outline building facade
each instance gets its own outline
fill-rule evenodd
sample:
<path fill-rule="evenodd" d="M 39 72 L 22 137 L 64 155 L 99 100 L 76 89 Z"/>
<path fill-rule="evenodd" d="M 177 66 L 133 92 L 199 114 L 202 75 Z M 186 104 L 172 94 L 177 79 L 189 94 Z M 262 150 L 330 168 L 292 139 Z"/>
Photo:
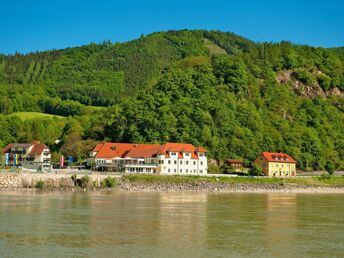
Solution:
<path fill-rule="evenodd" d="M 7 145 L 2 151 L 2 164 L 5 166 L 22 166 L 26 164 L 45 164 L 50 165 L 51 159 L 51 153 L 49 148 L 45 145 L 37 141 L 30 144 L 12 143 Z"/>
<path fill-rule="evenodd" d="M 283 153 L 263 152 L 254 160 L 254 162 L 253 163 L 261 167 L 262 171 L 265 176 L 276 176 L 281 177 L 296 176 L 296 161 L 292 157 L 287 154 Z"/>
<path fill-rule="evenodd" d="M 166 175 L 206 175 L 208 171 L 207 156 L 207 151 L 201 147 L 196 147 L 190 144 L 174 143 L 166 143 L 162 145 L 156 144 L 138 144 L 116 143 L 103 143 L 97 145 L 91 152 L 88 161 L 89 166 L 102 171 L 110 171 L 124 173 L 146 173 Z"/>

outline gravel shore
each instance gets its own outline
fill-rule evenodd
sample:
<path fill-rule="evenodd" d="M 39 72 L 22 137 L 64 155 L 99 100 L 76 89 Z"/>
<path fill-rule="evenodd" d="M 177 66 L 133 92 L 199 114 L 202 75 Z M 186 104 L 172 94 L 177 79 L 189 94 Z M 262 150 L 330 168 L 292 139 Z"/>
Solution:
<path fill-rule="evenodd" d="M 286 184 L 282 185 L 274 184 L 266 184 L 226 183 L 212 183 L 206 182 L 198 184 L 184 184 L 162 183 L 143 183 L 119 182 L 114 188 L 102 188 L 90 187 L 86 188 L 76 187 L 51 187 L 41 190 L 34 188 L 26 188 L 22 187 L 10 188 L 0 188 L 0 191 L 65 191 L 70 192 L 98 191 L 102 191 L 106 192 L 110 191 L 115 192 L 193 192 L 216 193 L 284 193 L 344 193 L 344 187 L 334 187 L 314 186 L 296 185 Z"/>

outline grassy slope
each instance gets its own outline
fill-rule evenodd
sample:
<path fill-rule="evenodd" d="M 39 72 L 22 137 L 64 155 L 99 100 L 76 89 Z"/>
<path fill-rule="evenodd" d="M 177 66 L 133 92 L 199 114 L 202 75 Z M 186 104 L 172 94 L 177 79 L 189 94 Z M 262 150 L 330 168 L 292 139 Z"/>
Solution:
<path fill-rule="evenodd" d="M 323 186 L 324 187 L 344 187 L 344 176 L 333 176 L 329 178 L 315 177 L 306 177 L 284 178 L 273 178 L 261 177 L 257 178 L 249 177 L 208 177 L 186 176 L 166 176 L 144 175 L 136 174 L 134 175 L 126 175 L 124 178 L 130 182 L 145 183 L 162 183 L 185 184 L 197 184 L 203 182 L 218 183 L 241 184 L 248 184 L 252 185 L 259 184 L 288 185 L 295 185 L 317 187 Z"/>
<path fill-rule="evenodd" d="M 40 118 L 51 118 L 55 117 L 59 118 L 63 118 L 65 117 L 61 116 L 49 114 L 37 112 L 17 112 L 8 115 L 9 117 L 13 117 L 15 116 L 23 120 L 28 120 Z"/>

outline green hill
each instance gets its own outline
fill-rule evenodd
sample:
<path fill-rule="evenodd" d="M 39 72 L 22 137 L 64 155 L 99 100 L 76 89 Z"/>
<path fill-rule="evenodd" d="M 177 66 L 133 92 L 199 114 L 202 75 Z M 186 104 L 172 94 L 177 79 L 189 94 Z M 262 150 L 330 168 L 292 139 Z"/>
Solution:
<path fill-rule="evenodd" d="M 36 112 L 68 116 L 64 121 L 53 121 L 42 126 L 37 120 L 21 121 L 0 116 L 0 143 L 4 144 L 15 140 L 25 141 L 37 138 L 52 144 L 54 138 L 63 139 L 62 144 L 54 147 L 55 151 L 81 158 L 87 154 L 85 150 L 97 141 L 108 140 L 126 142 L 156 142 L 173 141 L 188 142 L 208 148 L 210 157 L 222 160 L 229 157 L 252 160 L 260 151 L 285 151 L 297 158 L 299 169 L 322 169 L 327 161 L 333 161 L 337 168 L 344 167 L 344 117 L 343 113 L 344 67 L 343 48 L 329 49 L 293 44 L 289 42 L 271 43 L 257 43 L 228 32 L 196 30 L 183 30 L 154 33 L 126 43 L 114 43 L 90 44 L 82 47 L 33 53 L 25 55 L 18 54 L 0 57 L 0 112 L 7 115 L 16 112 Z M 90 105 L 110 108 L 90 108 Z"/>

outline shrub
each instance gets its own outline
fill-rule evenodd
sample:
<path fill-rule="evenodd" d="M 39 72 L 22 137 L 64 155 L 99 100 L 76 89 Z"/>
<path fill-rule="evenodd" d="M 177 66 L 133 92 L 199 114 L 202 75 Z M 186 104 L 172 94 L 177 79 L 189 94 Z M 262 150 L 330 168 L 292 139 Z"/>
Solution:
<path fill-rule="evenodd" d="M 321 75 L 318 75 L 317 79 L 319 84 L 321 88 L 325 91 L 329 90 L 331 86 L 331 78 L 324 74 L 319 74 Z"/>
<path fill-rule="evenodd" d="M 43 190 L 41 189 L 43 189 L 45 185 L 44 181 L 40 180 L 37 182 L 36 181 L 35 188 Z"/>
<path fill-rule="evenodd" d="M 116 179 L 114 178 L 109 177 L 105 178 L 105 179 L 101 181 L 101 185 L 104 189 L 106 187 L 111 188 L 115 186 L 116 184 Z"/>
<path fill-rule="evenodd" d="M 261 167 L 255 164 L 254 164 L 250 170 L 249 171 L 249 175 L 254 176 L 258 176 L 262 174 L 262 170 Z"/>
<path fill-rule="evenodd" d="M 90 177 L 86 175 L 82 177 L 81 180 L 81 186 L 85 188 L 86 187 L 87 187 L 90 181 Z"/>
<path fill-rule="evenodd" d="M 300 81 L 301 82 L 306 85 L 314 85 L 315 83 L 315 79 L 313 75 L 308 71 L 304 69 L 295 69 L 295 70 L 292 74 L 292 75 L 295 79 Z"/>
<path fill-rule="evenodd" d="M 321 180 L 331 179 L 329 178 L 332 177 L 328 174 L 320 174 L 322 175 L 318 178 Z"/>
<path fill-rule="evenodd" d="M 75 182 L 77 178 L 77 174 L 73 174 L 71 177 L 71 178 L 73 181 L 74 182 Z"/>
<path fill-rule="evenodd" d="M 93 187 L 98 188 L 99 187 L 99 183 L 98 180 L 94 180 L 96 181 L 93 181 L 92 185 L 93 183 Z"/>
<path fill-rule="evenodd" d="M 329 176 L 332 176 L 334 172 L 335 168 L 335 166 L 333 162 L 331 161 L 327 161 L 325 165 L 325 170 L 328 172 Z"/>

